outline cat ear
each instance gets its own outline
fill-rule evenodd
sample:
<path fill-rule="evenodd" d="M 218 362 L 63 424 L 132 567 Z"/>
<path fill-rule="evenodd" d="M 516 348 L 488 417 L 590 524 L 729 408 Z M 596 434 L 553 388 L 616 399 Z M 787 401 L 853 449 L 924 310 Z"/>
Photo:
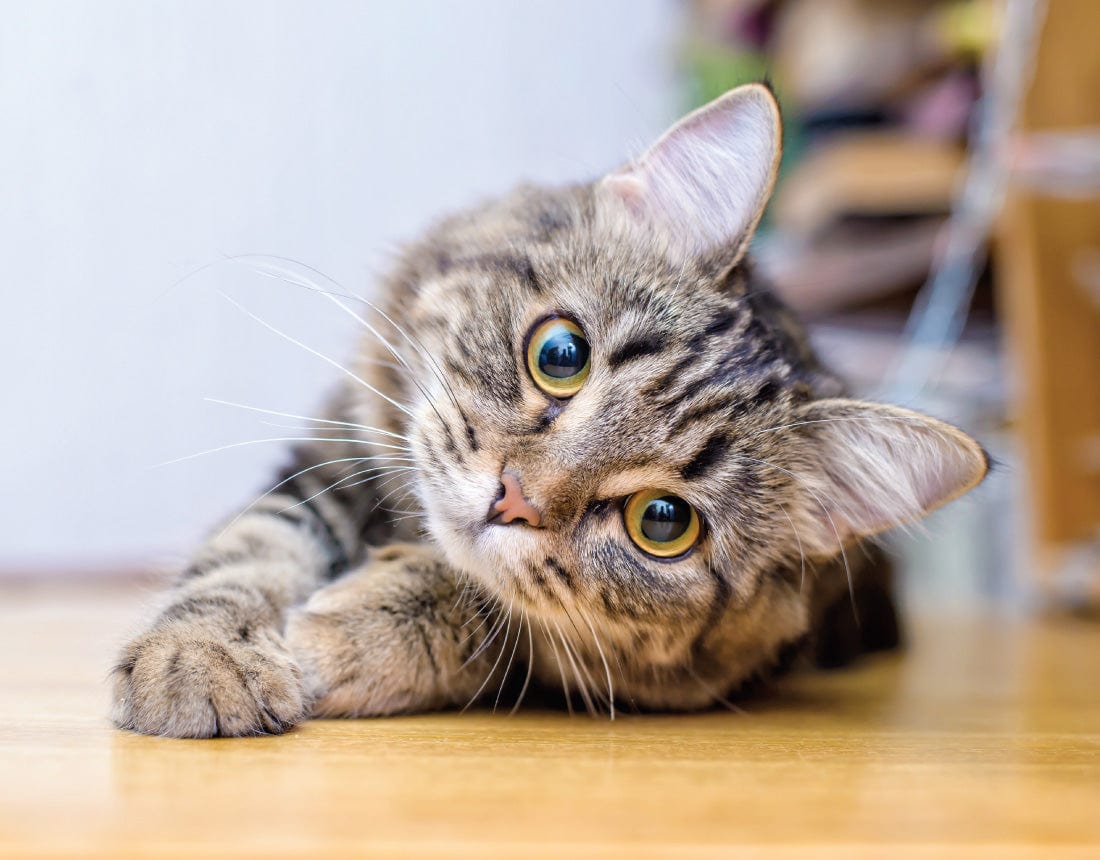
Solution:
<path fill-rule="evenodd" d="M 840 399 L 815 401 L 807 406 L 796 420 L 814 442 L 810 460 L 795 470 L 800 484 L 808 491 L 800 512 L 799 537 L 807 552 L 831 555 L 852 538 L 870 535 L 916 519 L 961 495 L 979 483 L 990 468 L 987 455 L 974 439 L 951 425 L 903 408 Z"/>
<path fill-rule="evenodd" d="M 596 187 L 597 205 L 601 215 L 646 231 L 658 231 L 673 248 L 686 254 L 704 254 L 728 248 L 737 259 L 746 248 L 774 185 L 781 152 L 781 123 L 778 105 L 769 87 L 752 83 L 730 91 L 680 120 L 637 160 L 603 178 Z"/>

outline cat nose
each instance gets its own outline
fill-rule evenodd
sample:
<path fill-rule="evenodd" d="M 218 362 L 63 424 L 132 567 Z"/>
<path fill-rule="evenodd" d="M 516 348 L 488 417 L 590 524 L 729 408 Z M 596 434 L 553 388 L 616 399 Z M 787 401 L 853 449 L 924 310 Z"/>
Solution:
<path fill-rule="evenodd" d="M 513 472 L 505 471 L 501 473 L 501 494 L 489 508 L 488 523 L 504 525 L 522 522 L 536 528 L 541 527 L 542 517 L 540 513 L 525 496 L 519 479 Z"/>

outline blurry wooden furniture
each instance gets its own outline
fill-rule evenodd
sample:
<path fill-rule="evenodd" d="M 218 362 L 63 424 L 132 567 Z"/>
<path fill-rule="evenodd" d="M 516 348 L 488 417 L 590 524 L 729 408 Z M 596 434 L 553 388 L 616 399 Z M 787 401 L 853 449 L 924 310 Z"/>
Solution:
<path fill-rule="evenodd" d="M 1050 196 L 1017 188 L 1010 195 L 999 233 L 997 269 L 1017 383 L 1016 417 L 1028 474 L 1028 495 L 1033 518 L 1038 570 L 1045 572 L 1045 585 L 1056 588 L 1055 573 L 1070 564 L 1070 550 L 1093 547 L 1100 541 L 1100 200 Z M 1093 0 L 1052 0 L 1046 4 L 1046 17 L 1030 91 L 1022 108 L 1020 132 L 1072 130 L 1100 126 L 1100 53 L 1096 46 L 1100 28 L 1100 4 Z M 1094 600 L 1100 597 L 1100 564 L 1094 562 L 1091 583 L 1084 586 Z"/>

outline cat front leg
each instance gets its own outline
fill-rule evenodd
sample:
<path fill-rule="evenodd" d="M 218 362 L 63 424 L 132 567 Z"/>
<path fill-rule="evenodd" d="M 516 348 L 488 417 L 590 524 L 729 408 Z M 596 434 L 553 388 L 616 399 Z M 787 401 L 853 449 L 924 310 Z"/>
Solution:
<path fill-rule="evenodd" d="M 112 673 L 112 720 L 120 727 L 145 733 L 177 737 L 235 736 L 281 732 L 298 722 L 308 713 L 309 701 L 302 684 L 302 674 L 287 646 L 283 635 L 287 608 L 301 602 L 348 567 L 357 539 L 356 527 L 343 508 L 330 497 L 310 498 L 316 491 L 310 482 L 291 482 L 247 511 L 205 545 L 169 595 L 165 606 L 147 630 L 126 645 Z"/>
<path fill-rule="evenodd" d="M 480 696 L 496 696 L 508 674 L 528 659 L 528 638 L 518 622 L 502 614 L 482 594 L 458 582 L 457 574 L 429 544 L 395 544 L 373 552 L 366 564 L 315 593 L 305 606 L 292 613 L 287 626 L 287 643 L 303 671 L 314 717 L 373 716 L 414 712 L 466 705 Z"/>

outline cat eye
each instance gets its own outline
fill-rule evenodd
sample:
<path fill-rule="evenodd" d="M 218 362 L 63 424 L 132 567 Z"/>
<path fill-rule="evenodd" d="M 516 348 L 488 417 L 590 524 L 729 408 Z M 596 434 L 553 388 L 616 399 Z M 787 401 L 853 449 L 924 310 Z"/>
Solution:
<path fill-rule="evenodd" d="M 533 381 L 546 394 L 559 398 L 570 398 L 579 391 L 588 376 L 590 363 L 590 346 L 580 327 L 571 320 L 560 317 L 551 317 L 538 324 L 529 335 L 526 352 L 527 365 Z"/>
<path fill-rule="evenodd" d="M 653 490 L 636 493 L 628 498 L 624 507 L 624 522 L 627 533 L 636 546 L 647 554 L 661 558 L 669 558 L 683 555 L 698 543 L 702 530 L 699 516 L 693 507 L 681 498 L 662 490 Z"/>

